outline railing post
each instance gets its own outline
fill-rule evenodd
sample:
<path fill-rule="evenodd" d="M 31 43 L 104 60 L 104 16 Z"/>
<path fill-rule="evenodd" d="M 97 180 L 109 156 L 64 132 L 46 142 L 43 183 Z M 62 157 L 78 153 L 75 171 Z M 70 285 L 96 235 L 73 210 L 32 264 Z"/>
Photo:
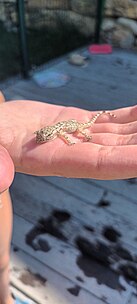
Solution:
<path fill-rule="evenodd" d="M 19 29 L 20 47 L 21 51 L 22 67 L 22 71 L 24 78 L 28 78 L 29 76 L 29 72 L 30 68 L 29 59 L 28 49 L 27 40 L 26 32 L 25 17 L 25 11 L 24 0 L 17 0 L 17 7 L 18 15 Z"/>
<path fill-rule="evenodd" d="M 102 23 L 103 15 L 104 10 L 105 0 L 97 0 L 97 8 L 96 21 L 95 36 L 95 43 L 99 43 L 100 41 L 101 24 Z"/>

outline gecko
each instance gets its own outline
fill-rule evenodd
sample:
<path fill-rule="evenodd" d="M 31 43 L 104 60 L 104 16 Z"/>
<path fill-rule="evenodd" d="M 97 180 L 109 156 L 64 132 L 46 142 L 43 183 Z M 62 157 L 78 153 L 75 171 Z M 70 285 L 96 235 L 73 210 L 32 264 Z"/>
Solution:
<path fill-rule="evenodd" d="M 39 130 L 35 131 L 34 134 L 36 134 L 36 143 L 43 143 L 54 140 L 55 138 L 59 137 L 63 139 L 68 145 L 72 145 L 76 143 L 69 138 L 68 134 L 76 133 L 81 134 L 82 134 L 85 140 L 86 141 L 90 141 L 92 138 L 92 136 L 87 133 L 86 130 L 87 129 L 91 127 L 102 114 L 106 114 L 112 117 L 116 117 L 113 113 L 106 111 L 101 111 L 92 117 L 92 119 L 87 122 L 82 122 L 84 123 L 79 122 L 75 119 L 71 119 L 66 121 L 57 122 L 56 124 L 49 126 L 44 127 Z"/>

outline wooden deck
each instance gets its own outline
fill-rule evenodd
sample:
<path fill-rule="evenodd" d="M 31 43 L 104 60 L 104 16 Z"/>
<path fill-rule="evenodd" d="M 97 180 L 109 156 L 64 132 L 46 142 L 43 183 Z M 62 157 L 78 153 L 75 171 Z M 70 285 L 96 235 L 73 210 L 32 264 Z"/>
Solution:
<path fill-rule="evenodd" d="M 11 189 L 14 211 L 14 228 L 12 244 L 11 273 L 11 286 L 14 292 L 23 297 L 27 296 L 39 304 L 137 304 L 136 286 L 137 282 L 137 180 L 117 181 L 76 180 L 53 177 L 36 177 L 17 173 Z M 109 109 L 136 104 L 137 96 L 136 84 L 137 80 L 137 54 L 115 50 L 112 55 L 96 56 L 91 56 L 86 67 L 78 67 L 70 65 L 65 57 L 45 66 L 46 69 L 51 68 L 68 74 L 71 78 L 66 86 L 54 89 L 42 89 L 31 79 L 27 81 L 22 80 L 5 89 L 4 93 L 7 99 L 29 99 L 69 106 L 71 105 L 92 110 L 101 109 Z M 86 49 L 81 52 L 87 54 Z"/>

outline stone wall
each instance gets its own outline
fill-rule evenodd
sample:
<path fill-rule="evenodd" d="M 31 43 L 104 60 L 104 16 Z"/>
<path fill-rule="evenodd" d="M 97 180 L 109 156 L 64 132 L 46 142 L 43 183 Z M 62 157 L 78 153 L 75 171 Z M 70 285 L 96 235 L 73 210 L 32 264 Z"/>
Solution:
<path fill-rule="evenodd" d="M 44 26 L 48 26 L 56 28 L 61 20 L 62 24 L 71 25 L 75 26 L 77 30 L 86 36 L 90 37 L 94 35 L 95 28 L 96 12 L 97 0 L 25 0 L 26 10 L 26 23 L 28 28 L 39 28 Z M 116 46 L 124 48 L 135 48 L 137 45 L 137 0 L 106 0 L 105 9 L 104 19 L 102 25 L 102 41 L 111 43 Z M 6 0 L 4 8 L 0 4 L 0 18 L 8 29 L 15 29 L 17 26 L 17 18 L 15 0 Z"/>
<path fill-rule="evenodd" d="M 137 46 L 137 0 L 108 0 L 106 1 L 105 10 L 105 17 L 102 26 L 102 35 L 105 41 L 109 42 L 116 46 L 119 46 L 123 48 L 136 48 Z"/>

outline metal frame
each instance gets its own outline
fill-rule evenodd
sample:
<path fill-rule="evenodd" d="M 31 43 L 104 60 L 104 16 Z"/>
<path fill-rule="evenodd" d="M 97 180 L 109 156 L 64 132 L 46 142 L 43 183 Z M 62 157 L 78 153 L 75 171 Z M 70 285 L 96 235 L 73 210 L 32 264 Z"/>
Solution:
<path fill-rule="evenodd" d="M 18 14 L 19 28 L 20 48 L 21 52 L 22 64 L 22 70 L 24 78 L 28 78 L 29 76 L 30 65 L 29 60 L 29 56 L 27 40 L 26 30 L 25 17 L 25 11 L 24 0 L 17 0 L 17 10 Z"/>
<path fill-rule="evenodd" d="M 29 55 L 27 39 L 26 31 L 25 16 L 25 6 L 24 4 L 25 0 L 18 0 L 16 1 L 17 5 L 17 9 L 19 26 L 19 32 L 20 48 L 22 64 L 22 73 L 24 78 L 28 78 L 30 69 L 31 68 L 29 60 Z M 105 0 L 98 0 L 97 3 L 96 19 L 95 34 L 95 43 L 99 43 L 100 41 L 101 25 L 103 17 L 104 6 L 105 4 Z M 2 1 L 0 1 L 0 2 L 4 2 Z"/>
<path fill-rule="evenodd" d="M 103 17 L 104 8 L 105 4 L 105 0 L 98 0 L 97 4 L 97 8 L 96 21 L 95 36 L 95 43 L 99 43 L 100 41 L 101 26 Z"/>
<path fill-rule="evenodd" d="M 19 21 L 19 32 L 21 49 L 22 63 L 23 76 L 26 78 L 30 77 L 29 76 L 30 65 L 29 61 L 29 57 L 27 39 L 26 33 L 25 16 L 25 11 L 24 0 L 17 0 L 17 5 Z M 100 41 L 101 26 L 103 17 L 104 8 L 105 4 L 105 0 L 98 0 L 97 5 L 96 21 L 95 34 L 95 43 L 99 43 Z"/>

